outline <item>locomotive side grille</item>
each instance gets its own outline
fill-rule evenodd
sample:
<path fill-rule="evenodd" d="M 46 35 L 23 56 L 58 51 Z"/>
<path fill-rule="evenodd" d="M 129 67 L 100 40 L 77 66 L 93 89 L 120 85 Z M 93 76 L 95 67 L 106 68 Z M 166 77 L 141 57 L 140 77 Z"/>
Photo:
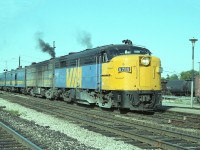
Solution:
<path fill-rule="evenodd" d="M 131 101 L 135 100 L 134 99 L 134 95 L 132 94 L 127 94 L 128 99 Z"/>

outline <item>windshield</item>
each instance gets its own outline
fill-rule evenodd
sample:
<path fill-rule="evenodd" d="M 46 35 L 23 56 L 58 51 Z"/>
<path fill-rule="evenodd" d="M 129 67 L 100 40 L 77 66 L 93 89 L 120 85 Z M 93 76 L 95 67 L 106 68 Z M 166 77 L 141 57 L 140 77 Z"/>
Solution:
<path fill-rule="evenodd" d="M 137 47 L 136 47 L 131 46 L 127 47 L 114 48 L 107 50 L 107 56 L 109 60 L 116 56 L 123 55 L 137 54 L 150 55 L 151 55 L 151 53 L 148 49 Z"/>

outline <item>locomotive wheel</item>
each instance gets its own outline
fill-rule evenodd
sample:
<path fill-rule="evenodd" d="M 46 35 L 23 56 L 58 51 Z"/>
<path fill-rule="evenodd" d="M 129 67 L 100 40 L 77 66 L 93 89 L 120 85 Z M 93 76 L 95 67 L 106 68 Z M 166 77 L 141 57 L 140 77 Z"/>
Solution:
<path fill-rule="evenodd" d="M 46 98 L 51 100 L 54 99 L 54 94 L 52 90 L 48 90 L 45 92 L 45 96 Z"/>
<path fill-rule="evenodd" d="M 33 89 L 30 90 L 30 95 L 34 97 L 37 95 L 35 94 Z"/>
<path fill-rule="evenodd" d="M 62 96 L 64 101 L 68 102 L 72 102 L 72 97 L 71 99 L 70 93 L 71 92 L 67 91 L 63 93 Z"/>

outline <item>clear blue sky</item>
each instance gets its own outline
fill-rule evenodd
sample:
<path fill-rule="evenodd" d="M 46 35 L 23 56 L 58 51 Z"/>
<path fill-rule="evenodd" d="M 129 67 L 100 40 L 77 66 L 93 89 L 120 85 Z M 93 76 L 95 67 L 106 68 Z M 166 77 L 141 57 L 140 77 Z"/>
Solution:
<path fill-rule="evenodd" d="M 151 50 L 153 54 L 161 59 L 164 71 L 163 76 L 181 73 L 183 71 L 191 70 L 192 66 L 192 45 L 189 39 L 193 37 L 199 39 L 195 46 L 195 70 L 199 71 L 200 53 L 200 0 L 0 0 L 0 71 L 2 72 L 4 68 L 15 69 L 18 65 L 18 57 L 21 56 L 21 63 L 23 66 L 28 65 L 32 62 L 36 62 L 49 59 L 49 55 L 40 51 L 37 46 L 38 44 L 36 37 L 37 33 L 40 33 L 42 39 L 50 44 L 54 41 L 56 42 L 56 56 L 61 56 L 73 51 L 79 51 L 87 48 L 80 44 L 79 36 L 84 32 L 91 36 L 91 42 L 93 47 L 109 44 L 118 44 L 124 39 L 131 39 L 135 45 L 142 45 Z"/>

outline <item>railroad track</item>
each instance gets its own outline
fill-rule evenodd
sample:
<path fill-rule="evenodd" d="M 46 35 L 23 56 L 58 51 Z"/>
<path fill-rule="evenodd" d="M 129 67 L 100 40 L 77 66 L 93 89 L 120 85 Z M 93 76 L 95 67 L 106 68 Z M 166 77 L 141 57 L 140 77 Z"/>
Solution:
<path fill-rule="evenodd" d="M 167 112 L 165 113 L 155 113 L 154 117 L 159 118 L 157 119 L 161 118 L 165 118 L 165 122 L 166 120 L 168 124 L 172 124 L 178 127 L 186 128 L 199 129 L 200 129 L 200 119 L 199 121 L 200 115 L 181 113 L 179 112 Z"/>
<path fill-rule="evenodd" d="M 28 149 L 33 150 L 41 150 L 41 148 L 34 144 L 30 141 L 6 125 L 4 123 L 0 122 L 0 149 L 3 150 L 8 150 L 8 149 L 12 150 L 16 149 L 17 150 L 27 150 L 25 149 L 30 150 Z"/>
<path fill-rule="evenodd" d="M 129 117 L 136 118 L 139 120 L 147 120 L 156 122 L 162 124 L 168 125 L 170 124 L 176 127 L 178 127 L 188 129 L 188 128 L 198 130 L 200 129 L 200 119 L 199 121 L 200 115 L 198 115 L 192 114 L 194 115 L 184 113 L 176 112 L 170 112 L 166 111 L 168 112 L 157 112 L 151 115 L 142 113 L 134 113 L 130 112 L 124 115 Z M 60 103 L 57 103 L 56 101 L 55 105 L 61 107 L 67 103 L 60 101 Z M 95 110 L 100 112 L 101 114 L 102 110 L 102 109 L 98 107 L 95 107 Z M 119 114 L 119 111 L 116 111 L 112 114 Z M 31 99 L 35 99 L 35 98 L 28 96 L 30 100 Z M 86 109 L 85 104 L 83 109 Z M 194 135 L 197 135 L 195 132 Z M 24 97 L 23 95 L 20 97 Z M 18 95 L 19 97 L 21 96 L 19 95 Z M 40 97 L 39 100 L 41 100 Z M 66 105 L 65 107 L 67 107 Z M 192 132 L 191 134 L 193 134 Z M 49 104 L 49 101 L 48 102 Z M 184 133 L 184 130 L 183 131 Z"/>
<path fill-rule="evenodd" d="M 150 124 L 147 122 L 145 123 L 137 120 L 124 117 L 121 116 L 115 117 L 110 113 L 99 113 L 98 111 L 94 110 L 80 109 L 80 107 L 73 107 L 70 105 L 65 105 L 53 102 L 42 100 L 39 101 L 31 97 L 18 96 L 19 100 L 16 99 L 16 96 L 12 95 L 8 95 L 4 98 L 17 103 L 21 105 L 43 112 L 70 120 L 74 121 L 80 124 L 85 128 L 97 131 L 103 134 L 107 134 L 116 137 L 120 139 L 125 139 L 128 143 L 132 143 L 137 146 L 139 143 L 141 148 L 149 148 L 154 149 L 152 148 L 175 149 L 196 149 L 200 148 L 200 140 L 199 136 L 193 136 L 179 132 L 174 131 L 155 124 Z"/>
<path fill-rule="evenodd" d="M 177 112 L 172 112 L 168 111 L 170 112 L 155 112 L 154 114 L 150 115 L 145 114 L 131 113 L 125 114 L 125 116 L 141 119 L 139 120 L 147 120 L 152 121 L 153 119 L 155 123 L 156 122 L 164 125 L 170 124 L 175 127 L 188 129 L 188 128 L 196 130 L 199 130 L 200 128 L 200 119 L 199 121 L 200 115 L 190 114 L 183 113 Z"/>

